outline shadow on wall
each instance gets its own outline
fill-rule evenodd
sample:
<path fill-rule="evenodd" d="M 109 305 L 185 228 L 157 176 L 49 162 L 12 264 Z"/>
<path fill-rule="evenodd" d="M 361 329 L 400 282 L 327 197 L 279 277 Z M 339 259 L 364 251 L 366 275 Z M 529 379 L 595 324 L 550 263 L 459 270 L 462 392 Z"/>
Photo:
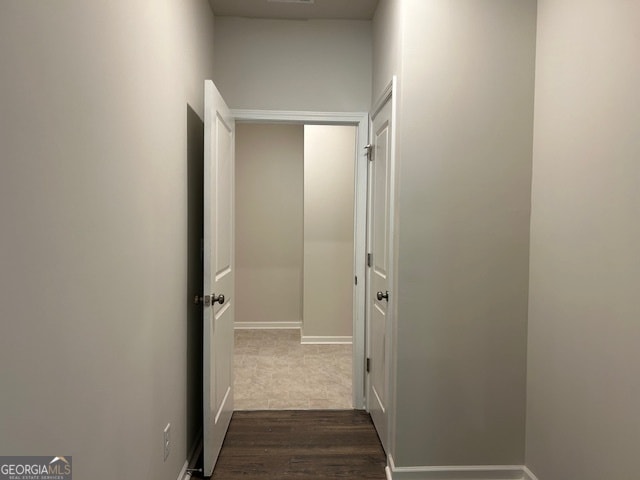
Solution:
<path fill-rule="evenodd" d="M 203 283 L 202 255 L 203 221 L 203 207 L 204 193 L 203 189 L 204 167 L 203 161 L 204 149 L 204 123 L 195 111 L 187 104 L 187 145 L 188 219 L 188 268 L 187 291 L 185 297 L 187 301 L 187 370 L 186 374 L 187 382 L 187 451 L 185 457 L 198 442 L 202 427 L 203 369 L 203 341 L 202 305 L 194 303 L 193 299 L 196 294 L 200 295 Z"/>

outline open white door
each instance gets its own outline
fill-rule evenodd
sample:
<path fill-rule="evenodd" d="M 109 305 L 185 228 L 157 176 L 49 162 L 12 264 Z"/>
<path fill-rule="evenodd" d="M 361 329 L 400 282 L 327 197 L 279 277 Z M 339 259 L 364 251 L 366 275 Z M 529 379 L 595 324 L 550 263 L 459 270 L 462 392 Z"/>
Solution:
<path fill-rule="evenodd" d="M 372 113 L 371 145 L 368 181 L 368 259 L 366 296 L 367 308 L 367 406 L 384 449 L 388 452 L 390 412 L 390 383 L 392 316 L 389 304 L 392 299 L 391 287 L 393 208 L 392 176 L 393 172 L 393 96 L 391 88 Z"/>
<path fill-rule="evenodd" d="M 227 106 L 213 83 L 208 79 L 205 83 L 204 185 L 204 230 L 203 253 L 204 271 L 203 294 L 203 319 L 204 323 L 203 340 L 203 442 L 204 474 L 209 477 L 213 471 L 233 413 L 234 290 L 234 158 L 235 124 Z"/>

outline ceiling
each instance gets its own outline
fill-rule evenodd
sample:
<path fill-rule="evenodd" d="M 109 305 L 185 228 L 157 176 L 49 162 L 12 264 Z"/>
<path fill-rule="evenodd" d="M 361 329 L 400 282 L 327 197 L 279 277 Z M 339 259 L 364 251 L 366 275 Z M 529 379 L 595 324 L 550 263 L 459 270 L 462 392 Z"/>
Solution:
<path fill-rule="evenodd" d="M 256 18 L 295 19 L 358 19 L 367 20 L 372 19 L 379 0 L 313 0 L 313 3 L 297 3 L 291 0 L 286 1 L 266 0 L 208 0 L 216 16 L 234 16 Z"/>

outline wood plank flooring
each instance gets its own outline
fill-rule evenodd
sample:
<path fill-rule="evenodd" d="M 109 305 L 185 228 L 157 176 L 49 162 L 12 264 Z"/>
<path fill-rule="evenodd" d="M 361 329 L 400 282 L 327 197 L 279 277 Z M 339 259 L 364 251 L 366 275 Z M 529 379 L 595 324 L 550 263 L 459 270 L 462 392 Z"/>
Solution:
<path fill-rule="evenodd" d="M 303 480 L 333 478 L 360 480 L 385 480 L 386 458 L 370 418 L 366 412 L 353 410 L 271 411 L 235 411 L 219 458 L 211 480 L 259 479 L 263 480 L 282 479 Z"/>

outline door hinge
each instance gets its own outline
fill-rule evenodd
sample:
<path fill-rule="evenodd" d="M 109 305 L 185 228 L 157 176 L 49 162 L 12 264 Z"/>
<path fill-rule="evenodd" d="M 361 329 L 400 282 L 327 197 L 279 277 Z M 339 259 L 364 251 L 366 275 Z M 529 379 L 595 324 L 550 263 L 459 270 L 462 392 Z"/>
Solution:
<path fill-rule="evenodd" d="M 366 155 L 369 161 L 372 161 L 373 159 L 373 145 L 371 144 L 367 144 L 364 148 L 366 152 Z"/>
<path fill-rule="evenodd" d="M 358 278 L 359 277 L 355 276 L 355 285 L 359 284 L 358 283 Z"/>
<path fill-rule="evenodd" d="M 370 267 L 372 266 L 372 253 L 368 253 L 367 256 L 367 266 Z"/>
<path fill-rule="evenodd" d="M 366 358 L 366 373 L 369 373 L 370 371 L 370 358 Z"/>

